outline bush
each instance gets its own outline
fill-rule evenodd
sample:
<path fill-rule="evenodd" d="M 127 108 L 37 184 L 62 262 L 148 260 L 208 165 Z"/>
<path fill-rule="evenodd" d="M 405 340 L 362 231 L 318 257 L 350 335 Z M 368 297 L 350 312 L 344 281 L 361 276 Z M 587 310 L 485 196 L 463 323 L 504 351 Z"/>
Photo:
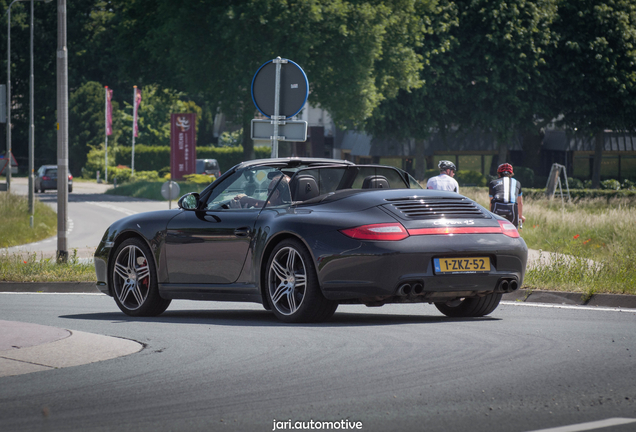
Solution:
<path fill-rule="evenodd" d="M 217 179 L 213 176 L 209 176 L 205 174 L 191 174 L 183 176 L 187 184 L 203 184 L 207 185 L 216 180 Z"/>
<path fill-rule="evenodd" d="M 112 184 L 116 180 L 118 184 L 124 183 L 129 181 L 131 176 L 131 169 L 123 167 L 122 168 L 114 167 L 109 167 L 109 180 Z"/>
<path fill-rule="evenodd" d="M 160 178 L 165 178 L 167 174 L 168 178 L 169 178 L 171 169 L 170 166 L 166 166 L 157 171 Z"/>
<path fill-rule="evenodd" d="M 584 187 L 583 181 L 579 179 L 575 178 L 570 178 L 570 177 L 566 180 L 568 180 L 568 185 L 570 189 L 583 189 Z"/>
<path fill-rule="evenodd" d="M 608 179 L 610 180 L 605 180 L 600 182 L 601 189 L 610 190 L 620 190 L 621 185 L 619 181 L 614 179 Z"/>
<path fill-rule="evenodd" d="M 478 171 L 466 170 L 458 170 L 456 173 L 455 178 L 458 182 L 460 186 L 487 186 L 488 182 L 487 178 Z"/>
<path fill-rule="evenodd" d="M 633 181 L 626 178 L 621 186 L 622 189 L 629 190 L 636 190 L 636 182 Z"/>
<path fill-rule="evenodd" d="M 157 171 L 136 171 L 133 178 L 131 175 L 132 182 L 133 181 L 160 181 L 160 179 L 159 175 Z"/>
<path fill-rule="evenodd" d="M 529 168 L 521 166 L 515 166 L 514 169 L 514 178 L 518 180 L 521 183 L 522 187 L 530 187 L 534 186 L 535 178 L 534 171 Z"/>
<path fill-rule="evenodd" d="M 157 170 L 170 165 L 170 146 L 149 146 L 141 144 L 135 146 L 135 166 L 136 170 L 146 171 Z M 132 147 L 124 146 L 118 146 L 115 157 L 115 164 L 130 166 L 132 159 Z"/>

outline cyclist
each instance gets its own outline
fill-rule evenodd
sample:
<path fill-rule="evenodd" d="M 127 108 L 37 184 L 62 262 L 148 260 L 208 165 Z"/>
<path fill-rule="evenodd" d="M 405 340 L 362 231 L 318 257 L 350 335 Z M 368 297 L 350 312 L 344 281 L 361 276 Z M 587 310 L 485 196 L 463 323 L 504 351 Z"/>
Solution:
<path fill-rule="evenodd" d="M 438 165 L 440 171 L 440 175 L 428 179 L 427 184 L 427 189 L 445 190 L 448 191 L 459 192 L 458 182 L 453 178 L 457 169 L 456 168 L 455 164 L 447 160 L 441 160 Z"/>
<path fill-rule="evenodd" d="M 521 228 L 525 218 L 523 215 L 523 205 L 521 183 L 517 180 L 513 178 L 514 172 L 511 164 L 506 163 L 499 165 L 497 171 L 498 175 L 498 179 L 492 180 L 489 185 L 490 211 L 507 219 L 514 224 L 516 228 Z"/>

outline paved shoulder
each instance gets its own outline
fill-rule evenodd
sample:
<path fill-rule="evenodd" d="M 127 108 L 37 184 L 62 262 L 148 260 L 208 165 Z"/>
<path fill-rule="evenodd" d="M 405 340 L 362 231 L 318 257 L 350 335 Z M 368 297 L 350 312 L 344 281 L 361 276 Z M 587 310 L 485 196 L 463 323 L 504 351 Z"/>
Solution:
<path fill-rule="evenodd" d="M 0 320 L 0 377 L 9 376 L 86 364 L 110 359 L 135 353 L 141 350 L 143 346 L 137 342 L 125 339 L 28 323 Z"/>

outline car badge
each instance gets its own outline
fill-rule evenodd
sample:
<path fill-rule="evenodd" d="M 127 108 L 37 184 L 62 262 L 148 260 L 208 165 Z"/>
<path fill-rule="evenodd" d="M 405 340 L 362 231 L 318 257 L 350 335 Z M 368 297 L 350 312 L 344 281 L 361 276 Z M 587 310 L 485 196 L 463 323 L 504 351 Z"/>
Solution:
<path fill-rule="evenodd" d="M 434 222 L 434 225 L 446 225 L 444 226 L 451 225 L 474 225 L 474 220 L 461 220 L 463 221 L 449 220 L 443 219 Z"/>

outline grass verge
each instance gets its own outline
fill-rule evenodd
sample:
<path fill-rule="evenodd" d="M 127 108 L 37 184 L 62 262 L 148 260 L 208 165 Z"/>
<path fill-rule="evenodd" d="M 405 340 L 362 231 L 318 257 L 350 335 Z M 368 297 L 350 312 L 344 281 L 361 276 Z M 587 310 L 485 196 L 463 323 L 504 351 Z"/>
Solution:
<path fill-rule="evenodd" d="M 524 288 L 576 292 L 580 292 L 585 299 L 596 293 L 636 294 L 636 265 L 634 261 L 636 257 L 636 196 L 608 199 L 604 197 L 598 198 L 579 199 L 564 203 L 559 199 L 525 198 L 523 214 L 526 218 L 524 228 L 520 231 L 529 248 L 545 251 L 555 252 L 559 254 L 546 265 L 528 269 L 524 283 Z M 463 188 L 462 193 L 474 199 L 487 208 L 488 197 L 486 188 Z"/>
<path fill-rule="evenodd" d="M 58 263 L 53 259 L 38 258 L 37 254 L 33 253 L 27 257 L 15 254 L 10 256 L 4 256 L 0 255 L 0 281 L 23 282 L 91 282 L 96 280 L 95 268 L 93 264 L 84 264 L 79 262 L 77 255 L 77 251 L 75 250 L 67 263 Z"/>
<path fill-rule="evenodd" d="M 4 248 L 38 241 L 55 235 L 57 231 L 57 215 L 50 207 L 35 199 L 34 216 L 33 228 L 30 227 L 30 216 L 28 208 L 28 199 L 24 196 L 9 194 L 5 192 L 0 193 L 0 229 L 0 248 Z"/>

